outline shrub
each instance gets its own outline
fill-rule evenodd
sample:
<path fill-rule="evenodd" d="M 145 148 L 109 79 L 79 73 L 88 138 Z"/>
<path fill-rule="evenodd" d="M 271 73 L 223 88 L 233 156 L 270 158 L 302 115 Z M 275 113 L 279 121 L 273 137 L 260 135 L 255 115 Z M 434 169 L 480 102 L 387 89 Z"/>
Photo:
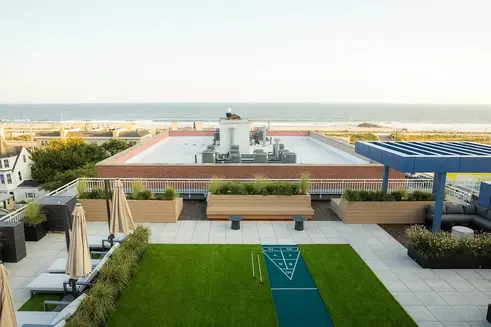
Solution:
<path fill-rule="evenodd" d="M 86 192 L 81 194 L 79 194 L 79 198 L 82 199 L 105 199 L 105 192 L 103 189 L 97 188 L 93 188 L 90 192 Z"/>
<path fill-rule="evenodd" d="M 385 193 L 381 191 L 350 190 L 348 189 L 344 191 L 342 198 L 348 201 L 430 201 L 434 200 L 433 194 L 430 192 L 419 191 L 415 191 L 411 193 L 408 193 L 404 190 L 398 190 L 391 193 Z"/>
<path fill-rule="evenodd" d="M 258 178 L 252 183 L 241 183 L 237 181 L 227 182 L 213 182 L 213 187 L 210 183 L 210 193 L 217 195 L 282 195 L 289 196 L 301 193 L 299 192 L 300 186 L 296 183 L 276 182 L 268 183 Z"/>
<path fill-rule="evenodd" d="M 209 192 L 213 194 L 221 194 L 220 191 L 224 183 L 220 180 L 214 177 L 209 185 Z"/>
<path fill-rule="evenodd" d="M 142 182 L 137 181 L 132 183 L 132 198 L 134 199 L 138 199 L 139 194 L 143 191 L 145 190 L 145 189 Z"/>
<path fill-rule="evenodd" d="M 408 238 L 409 244 L 413 246 L 416 250 L 426 257 L 451 256 L 462 254 L 467 254 L 477 256 L 487 256 L 491 255 L 491 234 L 484 233 L 482 234 L 477 234 L 473 237 L 456 238 L 451 236 L 451 233 L 445 232 L 434 233 L 423 226 L 414 225 L 406 228 L 406 234 Z"/>
<path fill-rule="evenodd" d="M 84 194 L 87 192 L 88 184 L 87 180 L 82 178 L 83 179 L 80 179 L 77 185 L 77 193 L 79 197 L 79 198 Z"/>
<path fill-rule="evenodd" d="M 304 173 L 300 176 L 299 183 L 299 193 L 301 194 L 305 194 L 310 192 L 311 183 L 310 180 L 310 176 L 308 173 Z"/>
<path fill-rule="evenodd" d="M 157 198 L 159 200 L 174 200 L 179 197 L 179 194 L 174 188 L 170 187 L 166 187 L 166 190 L 165 188 L 164 193 L 159 194 Z"/>
<path fill-rule="evenodd" d="M 403 189 L 402 190 L 398 190 L 394 191 L 391 192 L 391 196 L 393 197 L 394 201 L 402 201 L 407 199 L 407 191 Z"/>
<path fill-rule="evenodd" d="M 28 203 L 25 210 L 25 214 L 22 220 L 26 225 L 38 225 L 46 221 L 46 216 L 43 210 L 42 206 L 35 202 L 32 202 Z"/>
<path fill-rule="evenodd" d="M 408 193 L 407 200 L 410 201 L 430 201 L 434 200 L 434 195 L 430 192 L 428 192 L 416 190 L 409 194 Z"/>
<path fill-rule="evenodd" d="M 138 200 L 151 200 L 153 197 L 153 193 L 149 190 L 143 190 L 138 193 L 135 199 Z"/>
<path fill-rule="evenodd" d="M 266 186 L 267 182 L 264 177 L 260 176 L 256 176 L 254 181 L 251 186 L 252 186 L 252 193 L 250 194 L 258 194 L 256 195 L 262 194 L 263 190 Z"/>
<path fill-rule="evenodd" d="M 103 326 L 108 318 L 112 310 L 114 310 L 118 297 L 122 294 L 129 283 L 133 274 L 145 252 L 148 246 L 148 240 L 150 233 L 149 229 L 139 225 L 132 234 L 122 243 L 121 247 L 114 252 L 113 256 L 109 259 L 100 272 L 98 278 L 93 287 L 89 290 L 86 298 L 72 317 L 67 323 L 66 327 L 96 327 Z"/>

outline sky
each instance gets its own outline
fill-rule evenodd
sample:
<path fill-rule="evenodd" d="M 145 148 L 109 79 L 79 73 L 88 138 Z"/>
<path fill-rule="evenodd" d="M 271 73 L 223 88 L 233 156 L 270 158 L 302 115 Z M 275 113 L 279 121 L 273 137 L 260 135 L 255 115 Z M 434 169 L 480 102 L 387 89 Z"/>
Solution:
<path fill-rule="evenodd" d="M 134 0 L 0 0 L 0 103 L 127 102 L 226 101 L 263 102 L 375 102 L 418 103 L 491 103 L 491 0 L 343 0 L 206 0 Z"/>

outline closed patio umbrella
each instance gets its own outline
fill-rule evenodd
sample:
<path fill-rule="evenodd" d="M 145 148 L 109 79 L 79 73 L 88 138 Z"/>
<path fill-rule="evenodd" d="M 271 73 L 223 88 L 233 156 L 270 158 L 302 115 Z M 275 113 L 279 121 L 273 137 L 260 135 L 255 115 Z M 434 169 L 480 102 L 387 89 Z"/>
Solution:
<path fill-rule="evenodd" d="M 114 182 L 114 187 L 112 200 L 110 220 L 110 240 L 112 240 L 115 234 L 120 233 L 127 235 L 130 229 L 135 229 L 135 226 L 130 209 L 127 201 L 122 183 L 119 179 Z"/>
<path fill-rule="evenodd" d="M 72 229 L 70 233 L 70 243 L 66 268 L 66 274 L 70 276 L 69 282 L 75 297 L 76 286 L 75 284 L 77 279 L 88 275 L 92 270 L 92 266 L 89 247 L 86 225 L 85 212 L 81 204 L 77 203 L 73 211 Z"/>
<path fill-rule="evenodd" d="M 15 311 L 11 293 L 8 282 L 8 273 L 6 268 L 0 261 L 0 326 L 17 327 L 17 324 Z"/>

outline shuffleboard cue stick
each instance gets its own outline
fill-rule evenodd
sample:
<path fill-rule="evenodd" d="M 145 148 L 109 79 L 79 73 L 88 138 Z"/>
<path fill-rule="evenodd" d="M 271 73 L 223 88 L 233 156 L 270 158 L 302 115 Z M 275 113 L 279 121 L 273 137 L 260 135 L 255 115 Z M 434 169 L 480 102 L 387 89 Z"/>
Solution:
<path fill-rule="evenodd" d="M 257 253 L 258 267 L 260 279 L 260 283 L 263 284 L 263 280 L 261 268 L 260 261 L 260 257 L 259 253 Z"/>
<path fill-rule="evenodd" d="M 252 278 L 254 279 L 256 278 L 255 274 L 255 270 L 254 261 L 253 251 L 251 251 L 251 255 L 252 271 Z"/>

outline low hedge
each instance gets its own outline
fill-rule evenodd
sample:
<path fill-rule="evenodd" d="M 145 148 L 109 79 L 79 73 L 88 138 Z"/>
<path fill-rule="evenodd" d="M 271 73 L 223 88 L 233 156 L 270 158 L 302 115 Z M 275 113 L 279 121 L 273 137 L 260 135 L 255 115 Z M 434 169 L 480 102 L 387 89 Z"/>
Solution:
<path fill-rule="evenodd" d="M 390 193 L 385 193 L 381 191 L 350 190 L 346 190 L 343 194 L 342 198 L 348 201 L 356 202 L 357 201 L 398 201 L 434 201 L 434 195 L 430 192 L 419 191 L 415 191 L 408 193 L 404 190 L 397 190 Z"/>
<path fill-rule="evenodd" d="M 406 234 L 410 245 L 425 257 L 450 257 L 458 255 L 487 256 L 491 256 L 491 234 L 485 233 L 478 233 L 471 237 L 466 237 L 460 238 L 452 237 L 451 233 L 447 232 L 442 232 L 434 233 L 423 226 L 415 225 L 406 228 Z"/>
<path fill-rule="evenodd" d="M 179 193 L 175 189 L 171 187 L 167 187 L 164 191 L 164 193 L 154 195 L 150 190 L 143 189 L 133 193 L 126 194 L 126 199 L 143 200 L 173 200 L 179 197 Z M 105 199 L 105 190 L 98 188 L 94 188 L 89 192 L 84 192 L 79 195 L 78 199 Z M 112 197 L 112 192 L 109 196 Z"/>
<path fill-rule="evenodd" d="M 222 181 L 218 179 L 214 179 L 209 186 L 209 193 L 216 195 L 280 195 L 284 196 L 301 195 L 309 193 L 311 184 L 310 179 L 307 173 L 303 173 L 300 177 L 298 183 L 292 182 L 270 182 L 259 176 L 252 182 L 230 181 Z"/>
<path fill-rule="evenodd" d="M 138 226 L 133 233 L 122 243 L 120 248 L 116 250 L 112 256 L 106 263 L 101 270 L 97 279 L 93 287 L 88 291 L 87 296 L 77 311 L 67 323 L 65 327 L 94 327 L 103 326 L 107 320 L 111 312 L 115 307 L 118 298 L 124 291 L 130 282 L 134 272 L 143 256 L 148 246 L 148 242 L 150 231 L 147 227 Z"/>

